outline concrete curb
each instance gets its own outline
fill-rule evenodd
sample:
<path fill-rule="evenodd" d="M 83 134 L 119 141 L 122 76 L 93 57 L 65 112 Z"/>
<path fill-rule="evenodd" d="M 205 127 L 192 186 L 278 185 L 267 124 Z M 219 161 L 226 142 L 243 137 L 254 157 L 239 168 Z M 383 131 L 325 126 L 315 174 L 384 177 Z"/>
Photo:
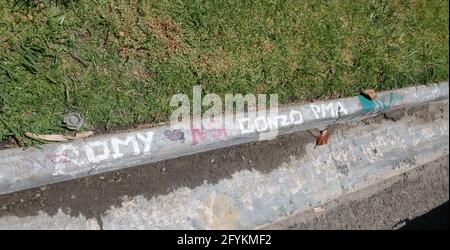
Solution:
<path fill-rule="evenodd" d="M 315 147 L 314 143 L 301 144 L 302 153 L 289 155 L 281 162 L 276 163 L 270 172 L 262 172 L 252 168 L 235 171 L 232 175 L 215 182 L 207 182 L 191 187 L 181 186 L 166 193 L 148 197 L 145 193 L 120 196 L 121 202 L 111 206 L 94 217 L 82 213 L 72 212 L 62 203 L 56 213 L 50 213 L 43 210 L 25 216 L 15 215 L 0 216 L 0 229 L 200 229 L 260 229 L 291 218 L 296 215 L 301 216 L 308 210 L 318 214 L 325 212 L 330 201 L 346 204 L 341 198 L 361 190 L 365 195 L 368 187 L 380 188 L 378 184 L 394 177 L 410 172 L 418 167 L 429 168 L 433 165 L 448 163 L 449 143 L 448 100 L 406 109 L 400 120 L 379 116 L 361 121 L 354 121 L 333 127 L 329 143 L 323 146 Z M 407 199 L 419 195 L 436 196 L 449 186 L 447 178 L 447 185 L 443 184 L 429 188 L 423 193 L 398 193 L 396 199 Z M 423 204 L 413 204 L 416 208 L 421 206 L 430 207 L 429 201 L 423 200 Z M 399 217 L 386 224 L 394 225 L 405 217 Z M 371 213 L 371 208 L 367 208 L 359 213 Z M 350 222 L 344 218 L 343 224 Z"/>
<path fill-rule="evenodd" d="M 267 132 L 263 129 L 259 130 L 255 127 L 248 129 L 175 129 L 168 125 L 149 129 L 144 129 L 123 133 L 111 134 L 68 143 L 57 143 L 44 145 L 39 148 L 25 149 L 12 149 L 0 151 L 0 195 L 20 190 L 94 174 L 135 166 L 177 157 L 259 140 L 262 133 Z M 278 127 L 278 134 L 284 134 L 328 126 L 334 123 L 341 123 L 366 117 L 389 111 L 436 101 L 448 99 L 449 94 L 448 81 L 443 83 L 424 86 L 413 87 L 379 93 L 375 101 L 370 101 L 360 96 L 296 106 L 285 107 L 280 110 L 276 119 Z M 258 118 L 246 122 L 254 125 Z"/>

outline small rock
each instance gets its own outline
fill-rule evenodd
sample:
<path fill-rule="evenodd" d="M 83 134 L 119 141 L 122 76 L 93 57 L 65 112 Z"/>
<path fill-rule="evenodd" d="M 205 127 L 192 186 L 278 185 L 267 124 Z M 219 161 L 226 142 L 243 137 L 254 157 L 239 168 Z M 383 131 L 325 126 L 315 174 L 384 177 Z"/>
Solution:
<path fill-rule="evenodd" d="M 71 198 L 73 201 L 76 197 L 73 195 L 71 195 L 70 199 Z"/>
<path fill-rule="evenodd" d="M 215 159 L 213 159 L 215 158 L 211 159 L 211 163 L 214 163 Z"/>
<path fill-rule="evenodd" d="M 164 167 L 161 169 L 161 173 L 162 171 L 163 173 L 166 171 L 166 167 Z"/>
<path fill-rule="evenodd" d="M 102 180 L 104 180 L 106 178 L 103 176 L 98 177 Z"/>

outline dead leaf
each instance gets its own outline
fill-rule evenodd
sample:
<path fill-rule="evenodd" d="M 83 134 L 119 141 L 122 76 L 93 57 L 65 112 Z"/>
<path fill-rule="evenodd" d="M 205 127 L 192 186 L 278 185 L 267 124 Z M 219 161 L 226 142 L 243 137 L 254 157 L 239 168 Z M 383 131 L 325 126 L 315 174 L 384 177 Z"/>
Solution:
<path fill-rule="evenodd" d="M 88 137 L 94 134 L 94 132 L 90 131 L 86 131 L 82 132 L 79 132 L 74 135 L 66 135 L 64 136 L 66 139 L 73 140 L 83 139 Z"/>
<path fill-rule="evenodd" d="M 377 96 L 377 94 L 375 90 L 373 89 L 368 89 L 364 91 L 363 90 L 362 95 L 370 100 L 374 100 Z"/>
<path fill-rule="evenodd" d="M 88 137 L 94 134 L 94 132 L 90 131 L 86 131 L 82 132 L 76 133 L 72 135 L 46 134 L 37 134 L 29 132 L 26 132 L 25 135 L 31 139 L 48 141 L 61 142 L 66 142 L 64 141 L 83 139 Z"/>
<path fill-rule="evenodd" d="M 317 137 L 316 138 L 316 146 L 325 145 L 328 143 L 329 134 L 327 129 L 320 131 L 320 135 Z"/>
<path fill-rule="evenodd" d="M 58 142 L 69 141 L 63 135 L 53 134 L 46 135 L 30 133 L 31 132 L 26 132 L 25 135 L 30 138 L 33 139 L 37 140 L 52 141 Z"/>

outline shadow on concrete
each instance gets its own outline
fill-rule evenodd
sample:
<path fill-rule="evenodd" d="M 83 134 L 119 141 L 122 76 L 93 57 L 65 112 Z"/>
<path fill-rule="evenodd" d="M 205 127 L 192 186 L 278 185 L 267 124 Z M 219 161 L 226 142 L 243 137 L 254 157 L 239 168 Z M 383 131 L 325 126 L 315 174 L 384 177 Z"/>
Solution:
<path fill-rule="evenodd" d="M 399 229 L 402 230 L 448 230 L 449 220 L 449 203 L 448 201 L 443 204 L 435 208 L 427 213 L 412 220 L 407 221 L 405 226 Z"/>

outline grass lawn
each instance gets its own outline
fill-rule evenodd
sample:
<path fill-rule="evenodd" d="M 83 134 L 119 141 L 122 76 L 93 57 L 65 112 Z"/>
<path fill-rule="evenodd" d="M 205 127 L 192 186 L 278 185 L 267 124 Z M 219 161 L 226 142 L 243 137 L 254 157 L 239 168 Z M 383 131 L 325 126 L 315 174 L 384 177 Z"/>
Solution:
<path fill-rule="evenodd" d="M 190 94 L 194 85 L 202 85 L 204 93 L 216 93 L 220 95 L 227 93 L 277 93 L 282 103 L 299 102 L 355 95 L 362 89 L 371 88 L 383 90 L 446 80 L 449 76 L 449 5 L 448 0 L 324 1 L 266 0 L 244 1 L 240 0 L 206 1 L 182 0 L 126 1 L 90 0 L 71 1 L 29 0 L 0 0 L 0 139 L 14 137 L 25 146 L 35 143 L 24 136 L 24 132 L 45 133 L 60 133 L 66 130 L 61 126 L 63 114 L 78 110 L 84 117 L 86 130 L 102 127 L 108 129 L 120 126 L 167 121 L 172 110 L 168 102 L 172 95 L 178 93 Z"/>

